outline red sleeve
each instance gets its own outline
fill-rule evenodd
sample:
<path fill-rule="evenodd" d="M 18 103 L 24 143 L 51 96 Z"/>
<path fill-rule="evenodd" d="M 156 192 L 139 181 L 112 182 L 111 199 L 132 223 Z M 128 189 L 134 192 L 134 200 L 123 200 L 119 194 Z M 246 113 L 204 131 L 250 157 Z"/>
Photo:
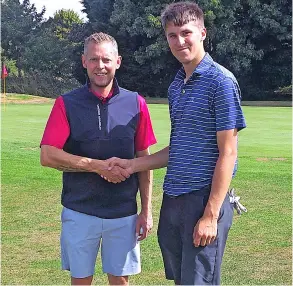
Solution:
<path fill-rule="evenodd" d="M 50 115 L 45 128 L 42 140 L 41 141 L 41 145 L 48 145 L 53 146 L 59 149 L 62 149 L 64 145 L 70 134 L 70 127 L 67 118 L 63 99 L 61 96 L 56 99 Z"/>
<path fill-rule="evenodd" d="M 147 105 L 144 98 L 143 97 L 139 95 L 138 97 L 140 113 L 139 120 L 136 132 L 135 141 L 135 145 L 136 151 L 142 151 L 146 149 L 150 146 L 156 143 L 157 143 L 153 130 L 149 112 Z"/>

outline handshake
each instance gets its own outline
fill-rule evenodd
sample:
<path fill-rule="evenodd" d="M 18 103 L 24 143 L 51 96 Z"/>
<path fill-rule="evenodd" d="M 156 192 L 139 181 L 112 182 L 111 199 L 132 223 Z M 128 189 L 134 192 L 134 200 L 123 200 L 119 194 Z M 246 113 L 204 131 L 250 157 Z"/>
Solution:
<path fill-rule="evenodd" d="M 130 177 L 130 175 L 134 173 L 134 171 L 133 166 L 134 168 L 133 160 L 135 159 L 122 159 L 114 157 L 111 158 L 103 161 L 102 166 L 97 173 L 104 179 L 112 183 L 119 183 L 126 180 L 126 179 Z"/>

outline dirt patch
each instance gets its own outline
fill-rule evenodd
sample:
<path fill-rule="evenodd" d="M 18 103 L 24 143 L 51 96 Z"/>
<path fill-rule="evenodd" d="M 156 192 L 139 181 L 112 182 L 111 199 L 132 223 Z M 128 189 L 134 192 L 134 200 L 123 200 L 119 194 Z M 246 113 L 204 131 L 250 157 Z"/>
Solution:
<path fill-rule="evenodd" d="M 52 101 L 49 99 L 41 99 L 39 100 L 35 99 L 31 99 L 33 100 L 14 100 L 16 101 L 12 100 L 10 101 L 11 103 L 24 104 L 37 104 L 48 103 Z"/>
<path fill-rule="evenodd" d="M 49 103 L 53 101 L 55 99 L 42 97 L 34 96 L 27 96 L 27 98 L 19 98 L 15 96 L 11 96 L 9 95 L 5 97 L 2 94 L 1 97 L 1 104 L 38 104 Z"/>
<path fill-rule="evenodd" d="M 269 159 L 267 158 L 256 158 L 257 161 L 261 161 L 261 162 L 265 161 L 269 161 Z"/>
<path fill-rule="evenodd" d="M 23 148 L 23 147 L 19 149 L 21 149 L 25 150 L 34 151 L 39 150 L 39 147 L 29 147 Z"/>
<path fill-rule="evenodd" d="M 263 162 L 272 161 L 272 160 L 275 161 L 285 161 L 288 159 L 286 158 L 281 157 L 277 157 L 275 158 L 256 158 L 257 161 Z"/>

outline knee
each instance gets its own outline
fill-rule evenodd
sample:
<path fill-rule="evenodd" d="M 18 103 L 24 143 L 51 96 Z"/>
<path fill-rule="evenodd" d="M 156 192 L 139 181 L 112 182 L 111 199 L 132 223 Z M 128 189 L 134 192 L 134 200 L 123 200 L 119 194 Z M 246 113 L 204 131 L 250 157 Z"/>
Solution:
<path fill-rule="evenodd" d="M 90 277 L 81 278 L 77 278 L 71 277 L 71 285 L 91 285 L 93 278 L 93 276 L 88 276 Z"/>
<path fill-rule="evenodd" d="M 116 276 L 109 274 L 108 273 L 108 278 L 110 286 L 111 285 L 129 285 L 128 282 L 128 276 Z"/>

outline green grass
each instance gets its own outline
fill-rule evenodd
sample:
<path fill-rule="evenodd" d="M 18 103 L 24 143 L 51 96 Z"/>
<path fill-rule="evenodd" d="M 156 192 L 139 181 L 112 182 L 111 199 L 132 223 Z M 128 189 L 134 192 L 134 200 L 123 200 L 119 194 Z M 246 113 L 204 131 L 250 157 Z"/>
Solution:
<path fill-rule="evenodd" d="M 222 284 L 239 285 L 292 285 L 291 272 L 292 268 L 291 181 L 292 170 L 291 149 L 291 108 L 261 107 L 244 107 L 248 128 L 240 132 L 239 141 L 239 171 L 232 184 L 241 197 L 241 201 L 248 209 L 248 213 L 241 216 L 235 215 L 224 258 L 222 277 Z M 2 114 L 2 269 L 1 285 L 20 284 L 24 285 L 69 284 L 69 273 L 60 271 L 60 260 L 59 249 L 61 172 L 41 167 L 39 163 L 39 144 L 52 104 L 24 105 L 8 104 Z M 131 278 L 131 284 L 173 284 L 164 278 L 163 266 L 156 236 L 156 231 L 162 194 L 162 186 L 165 170 L 155 170 L 153 203 L 155 228 L 149 238 L 141 243 L 142 255 L 142 273 Z M 152 149 L 153 153 L 168 144 L 170 128 L 167 105 L 149 105 L 158 142 Z M 107 283 L 106 276 L 102 275 L 100 258 L 98 258 L 94 283 L 98 285 Z"/>

